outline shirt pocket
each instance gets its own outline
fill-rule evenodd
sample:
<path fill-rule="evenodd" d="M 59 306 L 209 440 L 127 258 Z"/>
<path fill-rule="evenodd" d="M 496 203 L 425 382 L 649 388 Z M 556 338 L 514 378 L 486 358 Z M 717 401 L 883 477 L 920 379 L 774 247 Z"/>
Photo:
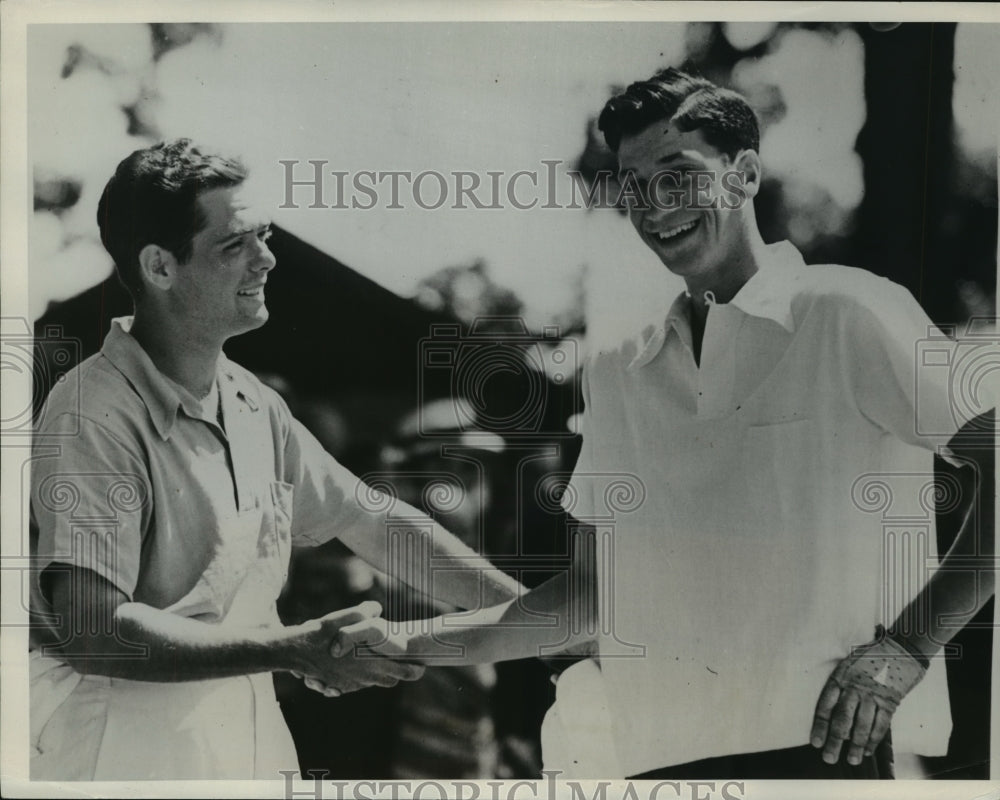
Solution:
<path fill-rule="evenodd" d="M 810 525 L 812 504 L 811 499 L 821 478 L 814 462 L 816 453 L 815 424 L 807 418 L 769 424 L 753 425 L 747 428 L 743 436 L 741 465 L 746 485 L 746 506 L 750 516 L 748 527 L 770 538 L 802 537 L 810 535 L 810 531 L 802 530 L 802 525 Z"/>
<path fill-rule="evenodd" d="M 280 567 L 282 584 L 287 578 L 291 552 L 291 535 L 293 515 L 294 485 L 278 481 L 270 483 L 270 491 L 272 507 L 272 517 L 270 534 L 275 550 L 275 554 Z"/>

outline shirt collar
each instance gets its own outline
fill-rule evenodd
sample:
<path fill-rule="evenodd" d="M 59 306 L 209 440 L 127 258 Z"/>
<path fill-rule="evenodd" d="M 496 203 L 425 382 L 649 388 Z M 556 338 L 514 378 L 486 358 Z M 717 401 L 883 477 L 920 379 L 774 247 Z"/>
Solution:
<path fill-rule="evenodd" d="M 789 242 L 783 241 L 766 246 L 760 268 L 731 300 L 728 304 L 747 315 L 771 320 L 779 324 L 791 334 L 795 329 L 791 303 L 805 264 L 800 252 Z M 673 302 L 662 324 L 646 338 L 637 355 L 629 365 L 629 369 L 637 369 L 651 362 L 662 348 L 671 329 L 677 334 L 688 348 L 692 347 L 688 307 L 691 301 L 687 292 L 682 292 Z"/>
<path fill-rule="evenodd" d="M 129 332 L 134 317 L 113 318 L 111 327 L 102 347 L 102 354 L 123 374 L 139 395 L 147 408 L 154 426 L 162 439 L 166 440 L 171 434 L 180 407 L 191 417 L 200 417 L 200 407 L 195 398 L 161 373 L 135 338 Z M 253 412 L 260 408 L 260 396 L 257 390 L 224 354 L 220 354 L 217 371 L 220 395 L 233 394 Z"/>
<path fill-rule="evenodd" d="M 795 327 L 792 311 L 792 300 L 798 290 L 798 282 L 803 276 L 805 264 L 800 252 L 787 240 L 765 247 L 765 259 L 760 268 L 732 299 L 729 304 L 749 315 L 771 320 L 778 323 L 790 333 L 794 333 Z"/>

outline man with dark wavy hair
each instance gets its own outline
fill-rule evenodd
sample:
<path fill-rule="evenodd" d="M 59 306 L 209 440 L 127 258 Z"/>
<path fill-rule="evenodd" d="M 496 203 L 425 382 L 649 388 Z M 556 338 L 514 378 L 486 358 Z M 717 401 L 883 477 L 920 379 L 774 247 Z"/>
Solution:
<path fill-rule="evenodd" d="M 541 647 L 584 642 L 597 629 L 600 667 L 586 660 L 563 673 L 543 734 L 546 766 L 573 777 L 704 778 L 892 778 L 889 727 L 907 752 L 944 753 L 950 727 L 940 649 L 993 594 L 993 572 L 954 568 L 961 554 L 989 552 L 971 514 L 940 569 L 928 575 L 934 556 L 933 512 L 921 506 L 933 485 L 933 452 L 969 466 L 975 451 L 958 461 L 960 424 L 973 433 L 992 429 L 989 403 L 982 418 L 959 420 L 947 369 L 925 369 L 916 356 L 933 326 L 907 290 L 864 270 L 834 265 L 807 266 L 791 243 L 765 244 L 757 225 L 753 203 L 763 179 L 756 117 L 741 95 L 670 68 L 610 99 L 598 120 L 633 198 L 628 215 L 639 237 L 687 287 L 658 323 L 615 348 L 595 352 L 584 366 L 583 449 L 563 505 L 580 521 L 594 526 L 571 571 L 509 605 L 478 615 L 497 627 L 457 630 L 455 619 L 409 641 L 409 651 L 431 663 L 442 644 L 465 646 L 468 661 L 537 656 Z M 926 535 L 887 536 L 876 500 L 888 485 L 894 515 L 926 520 Z M 638 480 L 635 508 L 609 509 L 616 475 Z M 527 610 L 558 615 L 559 625 L 542 629 Z M 905 481 L 923 479 L 916 491 Z"/>
<path fill-rule="evenodd" d="M 31 775 L 34 780 L 279 779 L 282 771 L 298 770 L 294 747 L 275 699 L 270 672 L 294 671 L 328 696 L 418 678 L 423 668 L 390 659 L 330 654 L 340 630 L 353 626 L 381 639 L 386 632 L 377 603 L 367 603 L 291 627 L 281 626 L 275 604 L 285 580 L 292 546 L 315 546 L 337 537 L 380 570 L 388 568 L 390 531 L 401 526 L 389 513 L 418 522 L 404 531 L 415 555 L 408 574 L 429 587 L 429 558 L 453 569 L 435 574 L 433 589 L 443 601 L 468 609 L 514 597 L 518 585 L 415 509 L 375 493 L 333 459 L 291 414 L 281 397 L 223 354 L 225 341 L 266 323 L 265 285 L 276 261 L 267 244 L 271 226 L 241 164 L 181 139 L 137 151 L 121 162 L 99 202 L 100 235 L 134 301 L 134 316 L 114 320 L 100 352 L 75 368 L 50 394 L 36 430 L 30 515 L 39 573 L 33 600 L 36 621 L 31 658 Z"/>

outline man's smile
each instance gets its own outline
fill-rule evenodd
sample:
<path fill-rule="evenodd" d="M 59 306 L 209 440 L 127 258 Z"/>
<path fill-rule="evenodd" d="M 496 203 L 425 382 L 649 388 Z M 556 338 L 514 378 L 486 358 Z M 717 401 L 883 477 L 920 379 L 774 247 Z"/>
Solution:
<path fill-rule="evenodd" d="M 672 244 L 683 240 L 693 231 L 698 228 L 701 222 L 697 218 L 661 231 L 650 231 L 648 235 L 661 244 Z"/>
<path fill-rule="evenodd" d="M 237 292 L 238 295 L 244 297 L 249 297 L 258 298 L 263 295 L 264 283 L 262 283 L 255 286 L 242 289 Z"/>

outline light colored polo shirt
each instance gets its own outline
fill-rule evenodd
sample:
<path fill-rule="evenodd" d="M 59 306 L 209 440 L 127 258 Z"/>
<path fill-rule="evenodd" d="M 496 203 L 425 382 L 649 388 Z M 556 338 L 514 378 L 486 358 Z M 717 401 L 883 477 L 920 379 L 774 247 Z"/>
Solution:
<path fill-rule="evenodd" d="M 84 566 L 101 574 L 132 600 L 203 621 L 243 625 L 265 625 L 277 622 L 276 600 L 285 579 L 292 545 L 319 545 L 348 527 L 365 526 L 378 536 L 381 519 L 359 507 L 356 497 L 357 478 L 332 458 L 288 410 L 281 398 L 247 371 L 221 356 L 217 379 L 224 427 L 204 417 L 199 401 L 160 373 L 127 329 L 129 319 L 115 320 L 101 352 L 79 366 L 81 409 L 67 405 L 78 395 L 59 386 L 50 395 L 32 469 L 32 513 L 39 530 L 39 557 Z M 79 540 L 104 522 L 107 535 L 100 543 Z"/>
<path fill-rule="evenodd" d="M 958 430 L 949 397 L 947 368 L 918 374 L 915 365 L 920 343 L 928 337 L 929 320 L 906 289 L 865 271 L 841 266 L 805 266 L 794 246 L 769 245 L 765 264 L 729 303 L 710 306 L 699 366 L 694 361 L 686 295 L 678 296 L 663 324 L 611 351 L 594 353 L 584 370 L 583 450 L 563 503 L 574 517 L 595 524 L 606 540 L 598 562 L 601 611 L 601 671 L 613 728 L 614 745 L 625 775 L 710 757 L 806 745 L 818 696 L 835 665 L 856 645 L 871 640 L 877 622 L 890 623 L 929 577 L 935 561 L 932 452 Z M 894 740 L 900 750 L 943 754 L 951 730 L 943 666 L 936 661 L 923 682 L 904 702 L 894 721 Z"/>
<path fill-rule="evenodd" d="M 128 330 L 130 318 L 115 320 L 102 348 L 51 393 L 35 438 L 30 514 L 37 530 L 39 566 L 71 564 L 98 572 L 132 600 L 207 623 L 245 627 L 279 624 L 276 602 L 286 577 L 292 545 L 317 545 L 354 526 L 384 537 L 385 517 L 360 507 L 355 495 L 359 480 L 331 457 L 289 411 L 279 396 L 244 369 L 220 356 L 216 378 L 222 424 L 187 391 L 161 374 Z M 161 685 L 78 673 L 37 651 L 32 656 L 32 774 L 35 779 L 216 778 L 278 777 L 277 768 L 296 769 L 295 755 L 267 675 Z"/>

